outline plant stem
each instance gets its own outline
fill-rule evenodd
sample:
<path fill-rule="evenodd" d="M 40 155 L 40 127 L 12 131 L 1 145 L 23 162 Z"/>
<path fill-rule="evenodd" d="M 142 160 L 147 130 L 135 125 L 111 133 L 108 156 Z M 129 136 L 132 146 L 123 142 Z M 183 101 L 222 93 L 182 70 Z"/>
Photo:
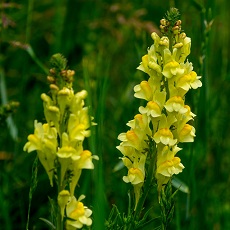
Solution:
<path fill-rule="evenodd" d="M 56 215 L 56 230 L 63 230 L 63 219 L 61 215 L 60 207 L 57 204 Z M 57 197 L 58 195 L 63 189 L 63 187 L 61 183 L 61 175 L 60 164 L 58 168 L 57 166 L 58 171 L 57 169 L 58 179 L 57 181 L 58 185 L 58 190 Z"/>
<path fill-rule="evenodd" d="M 153 185 L 155 170 L 156 172 L 156 162 L 157 158 L 156 153 L 156 149 L 154 145 L 153 147 L 151 142 L 149 148 L 150 159 L 150 163 L 148 169 L 147 177 L 145 182 L 144 184 L 143 193 L 139 200 L 134 214 L 133 221 L 129 224 L 128 228 L 126 228 L 124 229 L 130 230 L 134 227 L 135 230 L 136 221 L 137 223 L 138 221 L 141 213 L 146 199 L 149 192 Z M 133 225 L 134 222 L 134 226 Z"/>

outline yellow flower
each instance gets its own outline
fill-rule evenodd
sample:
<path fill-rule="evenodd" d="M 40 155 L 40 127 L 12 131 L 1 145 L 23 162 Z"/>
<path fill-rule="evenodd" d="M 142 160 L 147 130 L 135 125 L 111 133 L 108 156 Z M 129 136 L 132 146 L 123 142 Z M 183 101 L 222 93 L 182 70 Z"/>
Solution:
<path fill-rule="evenodd" d="M 155 77 L 150 77 L 148 81 L 143 81 L 139 84 L 134 87 L 135 94 L 133 95 L 137 98 L 143 99 L 149 101 L 153 99 L 153 95 L 156 90 L 160 88 L 160 79 L 159 79 Z"/>
<path fill-rule="evenodd" d="M 144 175 L 142 171 L 138 168 L 130 168 L 128 172 L 128 176 L 124 176 L 123 179 L 126 183 L 129 183 L 130 182 L 135 185 L 136 184 L 142 183 L 144 180 Z"/>
<path fill-rule="evenodd" d="M 153 44 L 148 50 L 148 54 L 147 54 L 142 57 L 142 61 L 140 65 L 137 69 L 138 69 L 146 73 L 150 76 L 161 76 L 161 73 L 162 69 L 158 62 L 157 55 L 155 50 L 155 46 Z"/>
<path fill-rule="evenodd" d="M 69 230 L 76 229 L 80 229 L 84 226 L 83 225 L 89 226 L 92 225 L 92 219 L 89 217 L 92 215 L 92 211 L 88 208 L 80 201 L 86 197 L 83 195 L 81 195 L 77 201 L 73 195 L 70 199 L 67 205 L 66 206 L 66 213 L 68 220 L 67 218 L 66 225 L 66 229 Z"/>
<path fill-rule="evenodd" d="M 123 177 L 123 180 L 127 183 L 132 183 L 134 185 L 144 182 L 145 174 L 145 167 L 146 155 L 144 154 L 140 154 L 142 155 L 138 158 L 134 158 L 134 159 L 131 166 L 130 164 L 130 168 L 128 168 L 128 175 Z"/>
<path fill-rule="evenodd" d="M 148 102 L 146 107 L 140 106 L 139 108 L 139 112 L 143 114 L 147 114 L 147 116 L 156 117 L 160 117 L 162 113 L 161 112 L 164 106 L 165 101 L 166 97 L 166 92 L 162 91 L 161 93 L 158 89 L 153 96 L 153 100 Z"/>
<path fill-rule="evenodd" d="M 175 60 L 176 50 L 173 51 L 173 53 L 172 55 L 169 49 L 165 49 L 164 52 L 164 63 L 165 61 L 164 67 L 162 73 L 167 79 L 174 77 L 172 76 L 181 75 L 184 73 L 184 69 L 180 67 L 180 64 L 176 61 Z"/>
<path fill-rule="evenodd" d="M 51 127 L 47 124 L 38 123 L 35 119 L 34 125 L 35 129 L 34 134 L 30 134 L 28 137 L 28 141 L 25 145 L 23 149 L 25 151 L 30 152 L 36 150 L 37 150 L 38 157 L 41 163 L 45 169 L 48 176 L 49 177 L 51 186 L 53 186 L 53 181 L 52 183 L 53 178 L 54 170 L 55 167 L 54 162 L 56 158 L 57 144 L 57 132 L 56 128 L 52 127 Z"/>
<path fill-rule="evenodd" d="M 154 140 L 157 144 L 161 143 L 165 145 L 168 145 L 173 146 L 177 141 L 177 139 L 173 139 L 173 135 L 169 128 L 162 128 L 158 130 L 154 135 Z"/>
<path fill-rule="evenodd" d="M 202 78 L 199 76 L 197 76 L 196 72 L 192 71 L 193 67 L 192 68 L 192 63 L 189 63 L 188 60 L 185 64 L 181 64 L 181 68 L 183 68 L 185 70 L 184 75 L 180 76 L 176 81 L 175 83 L 177 88 L 180 88 L 186 91 L 186 92 L 191 88 L 196 89 L 202 86 L 202 82 L 198 79 Z"/>
<path fill-rule="evenodd" d="M 146 142 L 145 141 L 147 138 L 145 131 L 147 129 L 143 130 L 139 128 L 135 128 L 130 130 L 125 133 L 123 133 L 119 134 L 118 139 L 123 142 L 120 144 L 123 146 L 129 146 L 134 148 L 139 151 L 143 150 L 146 146 Z"/>
<path fill-rule="evenodd" d="M 191 118 L 191 119 L 188 120 L 194 119 L 192 118 L 196 116 L 195 114 L 191 112 L 191 108 L 187 105 L 183 106 L 187 109 L 187 111 L 185 115 Z"/>
<path fill-rule="evenodd" d="M 159 128 L 156 133 L 155 133 L 153 137 L 154 141 L 158 144 L 161 143 L 165 145 L 167 145 L 174 146 L 177 141 L 177 139 L 174 139 L 173 133 L 171 132 L 170 128 L 172 124 L 176 121 L 176 118 L 173 116 L 169 116 L 166 118 L 167 117 L 163 114 L 159 123 Z"/>
<path fill-rule="evenodd" d="M 79 92 L 74 95 L 70 104 L 70 109 L 71 113 L 76 114 L 83 108 L 84 104 L 84 100 L 87 96 L 87 91 L 85 90 L 83 90 Z"/>
<path fill-rule="evenodd" d="M 129 183 L 129 182 L 134 186 L 135 200 L 135 209 L 140 197 L 140 195 L 141 189 L 143 185 L 145 177 L 145 167 L 146 155 L 143 154 L 139 157 L 133 158 L 133 161 L 130 165 L 130 163 L 125 165 L 128 166 L 128 175 L 123 177 L 124 182 Z M 125 158 L 123 158 L 123 162 L 125 163 Z"/>
<path fill-rule="evenodd" d="M 68 129 L 69 135 L 71 140 L 79 140 L 83 141 L 85 138 L 90 136 L 90 130 L 87 129 L 90 127 L 88 112 L 88 109 L 86 108 L 81 109 L 76 116 L 76 114 L 70 114 L 68 124 Z"/>
<path fill-rule="evenodd" d="M 182 127 L 183 126 L 179 127 L 178 128 L 178 132 L 177 130 L 178 136 L 178 138 L 180 142 L 193 142 L 194 140 L 195 135 L 196 137 L 195 132 L 195 128 L 192 126 L 188 124 L 186 124 Z"/>
<path fill-rule="evenodd" d="M 177 152 L 181 150 L 182 149 L 176 146 L 171 147 L 162 145 L 160 146 L 158 146 L 157 157 L 157 165 L 156 176 L 158 187 L 158 191 L 160 191 L 163 185 L 167 184 L 167 183 L 172 175 L 182 172 L 182 171 L 184 167 L 182 163 L 180 162 L 180 158 L 176 157 L 175 156 Z"/>
<path fill-rule="evenodd" d="M 71 156 L 72 160 L 71 164 L 69 167 L 69 169 L 71 169 L 72 176 L 70 184 L 70 194 L 73 195 L 74 193 L 75 188 L 79 180 L 82 170 L 83 169 L 94 169 L 94 165 L 92 161 L 92 159 L 99 160 L 99 158 L 97 155 L 93 155 L 92 157 L 92 153 L 88 150 L 84 150 L 79 154 L 74 155 L 74 154 Z"/>
<path fill-rule="evenodd" d="M 135 132 L 143 133 L 143 132 L 147 135 L 151 135 L 151 131 L 149 127 L 149 123 L 150 121 L 149 117 L 145 114 L 139 114 L 135 115 L 133 120 L 129 121 L 127 124 L 127 126 L 131 127 Z"/>
<path fill-rule="evenodd" d="M 77 155 L 77 150 L 73 147 L 70 139 L 67 133 L 62 133 L 61 144 L 62 142 L 61 148 L 59 148 L 57 153 L 59 164 L 60 162 L 61 170 L 61 185 L 63 181 L 65 174 L 71 163 L 71 158 L 73 155 Z M 84 148 L 80 145 L 79 147 L 82 149 Z"/>
<path fill-rule="evenodd" d="M 183 101 L 182 97 L 178 96 L 174 96 L 170 98 L 169 99 L 165 104 L 164 107 L 166 108 L 168 112 L 172 112 L 174 111 L 182 114 L 187 112 L 187 108 L 185 108 L 184 103 L 184 99 Z"/>
<path fill-rule="evenodd" d="M 183 63 L 186 59 L 186 57 L 190 54 L 191 42 L 191 38 L 187 37 L 185 33 L 181 33 L 178 37 L 177 43 L 175 44 L 173 48 L 177 48 L 177 52 L 176 59 L 179 63 Z"/>
<path fill-rule="evenodd" d="M 176 153 L 182 149 L 176 146 L 175 146 L 171 148 L 168 146 L 164 146 L 162 150 L 161 151 L 161 147 L 158 151 L 157 156 L 157 169 L 156 173 L 162 174 L 163 176 L 170 177 L 175 174 L 181 173 L 184 166 L 180 163 L 181 161 L 179 157 L 175 157 Z"/>

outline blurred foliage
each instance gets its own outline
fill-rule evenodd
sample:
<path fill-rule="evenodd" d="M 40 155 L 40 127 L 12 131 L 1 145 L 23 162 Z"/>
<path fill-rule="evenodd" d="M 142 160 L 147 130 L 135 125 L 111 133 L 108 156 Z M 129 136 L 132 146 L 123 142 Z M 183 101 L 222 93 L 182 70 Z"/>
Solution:
<path fill-rule="evenodd" d="M 99 155 L 101 160 L 96 165 L 95 175 L 86 172 L 81 180 L 79 190 L 86 195 L 86 203 L 93 204 L 93 209 L 100 211 L 100 215 L 107 218 L 113 203 L 123 212 L 127 210 L 128 199 L 127 192 L 132 188 L 122 182 L 122 176 L 126 174 L 125 169 L 113 173 L 113 168 L 119 161 L 120 154 L 115 147 L 118 143 L 117 138 L 119 133 L 126 131 L 126 122 L 132 119 L 137 112 L 140 102 L 133 97 L 133 87 L 147 76 L 135 70 L 152 41 L 150 35 L 154 31 L 158 32 L 159 21 L 171 5 L 180 10 L 183 28 L 192 41 L 192 50 L 189 59 L 202 77 L 203 86 L 198 94 L 189 93 L 187 100 L 197 115 L 195 122 L 197 136 L 193 144 L 184 146 L 180 156 L 186 168 L 179 178 L 190 187 L 190 195 L 185 194 L 179 191 L 176 196 L 176 213 L 171 229 L 230 229 L 230 178 L 229 167 L 230 161 L 229 122 L 227 121 L 230 110 L 228 104 L 230 93 L 230 58 L 229 1 L 225 0 L 187 0 L 154 1 L 146 0 L 141 1 L 87 0 L 33 0 L 16 2 L 3 0 L 0 4 L 0 63 L 1 77 L 5 80 L 7 91 L 6 95 L 1 95 L 1 104 L 4 104 L 2 98 L 7 96 L 8 101 L 18 101 L 20 105 L 11 117 L 18 131 L 17 141 L 12 137 L 9 125 L 0 128 L 0 228 L 5 230 L 18 229 L 25 229 L 27 214 L 32 165 L 35 158 L 35 153 L 27 154 L 22 150 L 28 134 L 33 132 L 33 120 L 44 121 L 42 104 L 40 94 L 47 91 L 46 74 L 50 57 L 55 53 L 61 53 L 68 59 L 68 66 L 77 72 L 74 87 L 77 91 L 86 87 L 90 94 L 88 102 L 91 106 L 91 112 L 98 124 L 94 131 L 97 135 L 94 140 L 89 142 L 93 153 Z M 49 216 L 49 200 L 55 188 L 50 188 L 48 179 L 43 169 L 39 167 L 37 188 L 34 193 L 31 206 L 30 229 L 45 229 L 45 224 L 38 218 Z M 103 207 L 93 199 L 97 188 L 102 188 L 96 199 L 105 199 Z M 147 201 L 147 205 L 153 205 L 156 199 Z M 152 216 L 157 216 L 159 211 L 154 209 Z M 100 224 L 95 223 L 95 229 L 99 229 Z"/>

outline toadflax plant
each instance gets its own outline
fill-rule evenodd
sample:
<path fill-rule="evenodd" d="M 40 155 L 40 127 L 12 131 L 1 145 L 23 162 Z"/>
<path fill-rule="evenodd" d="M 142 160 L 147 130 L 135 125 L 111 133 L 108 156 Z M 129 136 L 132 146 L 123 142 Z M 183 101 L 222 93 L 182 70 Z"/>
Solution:
<path fill-rule="evenodd" d="M 50 74 L 47 78 L 50 85 L 50 91 L 49 95 L 43 93 L 41 97 L 43 104 L 46 123 L 43 124 L 35 120 L 34 125 L 34 134 L 28 135 L 28 141 L 24 147 L 24 151 L 31 152 L 36 150 L 38 158 L 45 170 L 50 181 L 50 185 L 53 186 L 54 182 L 57 184 L 57 195 L 56 199 L 57 203 L 56 214 L 57 218 L 55 226 L 47 220 L 44 221 L 58 230 L 67 229 L 71 230 L 80 229 L 85 225 L 89 227 L 92 223 L 91 215 L 92 211 L 81 202 L 86 197 L 82 195 L 77 199 L 74 194 L 75 189 L 81 175 L 82 169 L 94 169 L 92 159 L 98 160 L 98 156 L 94 155 L 88 150 L 83 149 L 83 143 L 84 139 L 90 136 L 90 126 L 94 124 L 88 113 L 88 108 L 84 106 L 84 100 L 88 94 L 86 90 L 74 93 L 72 86 L 74 71 L 66 69 L 67 61 L 61 54 L 54 54 L 51 59 L 51 65 Z"/>
<path fill-rule="evenodd" d="M 188 61 L 187 57 L 190 53 L 191 40 L 181 29 L 182 22 L 179 19 L 179 13 L 177 9 L 172 8 L 167 13 L 165 18 L 160 21 L 161 37 L 154 32 L 151 35 L 154 42 L 148 50 L 148 53 L 142 57 L 142 61 L 138 69 L 146 73 L 149 78 L 134 87 L 134 97 L 145 100 L 145 105 L 139 107 L 139 113 L 126 125 L 130 128 L 126 133 L 122 133 L 117 137 L 121 142 L 117 149 L 123 154 L 122 161 L 128 170 L 128 174 L 123 177 L 124 182 L 132 184 L 134 190 L 135 202 L 131 216 L 124 221 L 124 229 L 142 229 L 140 217 L 146 197 L 151 189 L 157 188 L 159 202 L 161 209 L 161 229 L 166 229 L 172 218 L 174 205 L 173 200 L 173 195 L 171 187 L 171 179 L 173 175 L 181 173 L 184 167 L 177 153 L 183 149 L 178 146 L 184 142 L 194 142 L 195 130 L 191 123 L 194 119 L 195 115 L 185 101 L 186 93 L 191 89 L 196 89 L 202 86 L 200 78 L 193 69 L 192 63 Z"/>

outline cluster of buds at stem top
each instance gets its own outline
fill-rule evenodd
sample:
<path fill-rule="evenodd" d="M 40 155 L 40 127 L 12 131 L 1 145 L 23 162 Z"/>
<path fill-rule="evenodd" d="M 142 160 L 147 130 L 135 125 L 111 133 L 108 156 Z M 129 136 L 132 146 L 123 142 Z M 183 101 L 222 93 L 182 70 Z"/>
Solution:
<path fill-rule="evenodd" d="M 186 93 L 191 89 L 196 89 L 202 86 L 200 78 L 193 69 L 193 64 L 186 59 L 190 53 L 191 39 L 184 34 L 186 33 L 180 33 L 180 29 L 181 21 L 176 20 L 176 17 L 172 17 L 173 20 L 163 20 L 161 23 L 164 29 L 174 21 L 179 26 L 178 33 L 170 33 L 168 36 L 164 35 L 160 37 L 154 32 L 151 36 L 154 41 L 153 45 L 148 49 L 148 53 L 142 57 L 142 61 L 138 69 L 146 73 L 149 79 L 143 81 L 134 87 L 135 97 L 146 101 L 145 105 L 139 107 L 139 114 L 135 115 L 134 120 L 129 121 L 127 124 L 131 129 L 125 133 L 121 133 L 117 138 L 122 142 L 117 147 L 123 155 L 122 159 L 125 165 L 128 169 L 128 175 L 123 177 L 124 181 L 133 185 L 137 204 L 140 195 L 142 186 L 145 180 L 146 163 L 153 159 L 156 159 L 156 170 L 154 174 L 157 182 L 159 192 L 170 179 L 175 174 L 181 173 L 184 167 L 180 158 L 176 155 L 181 149 L 178 144 L 184 142 L 193 142 L 195 135 L 195 129 L 190 123 L 194 119 L 195 115 L 190 108 L 185 102 Z M 149 151 L 146 151 L 149 136 L 156 145 L 156 151 L 155 156 L 148 156 Z"/>
<path fill-rule="evenodd" d="M 90 225 L 92 221 L 89 217 L 92 212 L 74 197 L 74 191 L 81 175 L 82 169 L 93 169 L 94 165 L 92 159 L 98 160 L 98 156 L 94 155 L 88 150 L 83 149 L 83 142 L 85 138 L 90 136 L 90 126 L 95 124 L 92 117 L 89 118 L 88 109 L 85 105 L 84 100 L 88 94 L 86 90 L 74 93 L 72 86 L 74 71 L 66 69 L 67 60 L 60 54 L 54 54 L 51 59 L 51 64 L 53 68 L 50 69 L 50 74 L 47 78 L 50 85 L 50 91 L 49 95 L 42 93 L 41 98 L 43 102 L 44 112 L 46 123 L 43 124 L 35 120 L 34 125 L 34 134 L 28 135 L 28 141 L 24 147 L 24 151 L 32 152 L 36 149 L 38 157 L 46 172 L 49 178 L 52 187 L 54 179 L 57 183 L 59 192 L 58 201 L 63 218 L 65 214 L 71 219 L 66 222 L 67 225 L 72 226 L 71 230 L 81 228 L 83 224 Z"/>
<path fill-rule="evenodd" d="M 175 34 L 179 34 L 181 30 L 181 20 L 177 20 L 174 25 L 170 25 L 170 22 L 169 21 L 165 19 L 161 19 L 160 22 L 160 29 L 162 33 L 162 34 L 166 34 L 171 30 L 172 33 Z"/>

